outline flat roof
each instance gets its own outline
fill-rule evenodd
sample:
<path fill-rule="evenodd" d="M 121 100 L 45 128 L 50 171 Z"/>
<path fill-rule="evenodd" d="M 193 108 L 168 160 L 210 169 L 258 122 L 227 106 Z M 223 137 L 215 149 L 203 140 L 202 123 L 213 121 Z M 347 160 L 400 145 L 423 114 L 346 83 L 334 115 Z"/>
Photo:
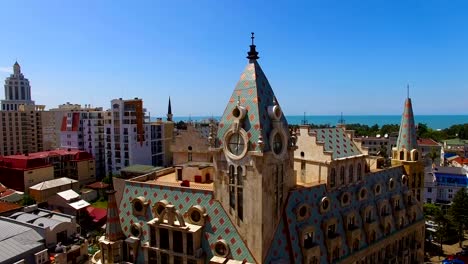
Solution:
<path fill-rule="evenodd" d="M 121 172 L 134 173 L 141 173 L 145 174 L 150 172 L 158 170 L 163 169 L 163 167 L 156 167 L 149 165 L 145 165 L 135 164 L 121 169 Z"/>
<path fill-rule="evenodd" d="M 73 190 L 69 189 L 70 190 L 63 191 L 56 194 L 60 196 L 63 198 L 68 201 L 76 198 L 79 198 L 79 194 L 77 193 Z"/>
<path fill-rule="evenodd" d="M 200 183 L 190 182 L 190 186 L 189 187 L 181 186 L 182 181 L 178 181 L 177 178 L 175 171 L 151 180 L 145 181 L 145 183 L 167 186 L 177 187 L 188 188 L 198 189 L 209 190 L 213 190 L 213 182 L 207 183 Z"/>

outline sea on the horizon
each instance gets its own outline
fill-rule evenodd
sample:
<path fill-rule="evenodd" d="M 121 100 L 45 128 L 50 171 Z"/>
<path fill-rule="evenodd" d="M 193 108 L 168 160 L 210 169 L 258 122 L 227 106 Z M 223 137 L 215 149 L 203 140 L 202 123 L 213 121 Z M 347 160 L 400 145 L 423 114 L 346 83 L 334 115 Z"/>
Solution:
<path fill-rule="evenodd" d="M 468 115 L 415 115 L 415 124 L 422 123 L 433 129 L 444 129 L 456 124 L 461 124 L 468 123 Z M 357 124 L 355 123 L 371 126 L 376 124 L 380 126 L 387 124 L 400 124 L 401 120 L 401 115 L 350 115 L 348 116 L 343 116 L 344 122 L 346 124 Z M 305 116 L 307 123 L 319 125 L 327 124 L 333 126 L 337 124 L 341 117 L 338 115 L 315 115 L 313 116 Z M 178 117 L 172 117 L 175 122 L 183 121 L 185 122 L 190 120 L 194 122 L 198 122 L 212 118 L 219 120 L 219 116 L 210 117 L 212 116 L 180 116 Z M 289 124 L 303 124 L 304 116 L 296 115 L 285 116 Z M 157 118 L 151 118 L 155 120 Z"/>

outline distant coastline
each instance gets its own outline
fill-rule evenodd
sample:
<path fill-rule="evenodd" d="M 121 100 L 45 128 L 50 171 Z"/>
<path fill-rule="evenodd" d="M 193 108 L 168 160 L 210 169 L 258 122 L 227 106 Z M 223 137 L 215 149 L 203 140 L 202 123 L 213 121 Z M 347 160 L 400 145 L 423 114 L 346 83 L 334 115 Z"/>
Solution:
<path fill-rule="evenodd" d="M 468 115 L 415 115 L 415 123 L 425 123 L 429 127 L 433 129 L 444 129 L 456 124 L 461 124 L 468 123 Z M 351 115 L 347 116 L 342 116 L 346 124 L 352 124 L 357 123 L 371 126 L 376 124 L 380 126 L 387 124 L 400 124 L 401 120 L 401 115 Z M 306 119 L 309 124 L 317 124 L 315 125 L 323 124 L 336 125 L 341 117 L 338 115 L 315 115 L 311 116 L 306 116 Z M 190 116 L 192 117 L 184 116 L 178 116 L 173 118 L 175 122 L 183 121 L 185 122 L 189 120 L 196 122 L 213 118 L 219 120 L 220 116 Z M 296 115 L 290 115 L 286 117 L 289 124 L 302 124 L 304 116 Z M 156 120 L 156 117 L 152 117 L 152 120 Z"/>

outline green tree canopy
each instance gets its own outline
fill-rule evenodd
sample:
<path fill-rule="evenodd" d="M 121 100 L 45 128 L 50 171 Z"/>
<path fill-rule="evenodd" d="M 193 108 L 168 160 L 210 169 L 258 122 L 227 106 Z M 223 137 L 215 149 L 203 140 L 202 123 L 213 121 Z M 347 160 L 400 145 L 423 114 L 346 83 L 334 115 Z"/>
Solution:
<path fill-rule="evenodd" d="M 449 215 L 452 221 L 456 227 L 458 232 L 460 247 L 462 242 L 464 237 L 463 238 L 464 231 L 468 226 L 468 196 L 466 188 L 461 188 L 455 195 L 452 201 L 452 204 L 449 210 Z"/>

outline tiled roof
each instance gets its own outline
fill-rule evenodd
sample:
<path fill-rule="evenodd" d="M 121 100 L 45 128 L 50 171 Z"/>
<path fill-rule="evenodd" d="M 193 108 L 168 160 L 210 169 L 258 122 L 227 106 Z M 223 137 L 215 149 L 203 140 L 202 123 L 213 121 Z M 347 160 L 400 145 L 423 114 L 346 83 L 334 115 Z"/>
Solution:
<path fill-rule="evenodd" d="M 399 134 L 396 145 L 397 149 L 403 149 L 410 150 L 417 149 L 418 147 L 414 118 L 412 107 L 411 99 L 407 98 L 405 102 L 404 110 L 401 121 L 400 127 Z"/>
<path fill-rule="evenodd" d="M 13 203 L 12 203 L 0 201 L 0 213 L 2 213 L 10 211 L 21 208 L 23 206 Z"/>
<path fill-rule="evenodd" d="M 427 138 L 419 138 L 421 139 L 417 139 L 418 144 L 419 146 L 426 145 L 435 146 L 439 146 L 439 144 L 435 141 L 433 139 Z"/>
<path fill-rule="evenodd" d="M 219 145 L 222 146 L 225 133 L 229 130 L 234 120 L 232 112 L 238 103 L 247 110 L 246 115 L 240 125 L 244 128 L 247 133 L 249 142 L 249 150 L 254 151 L 258 150 L 263 151 L 270 151 L 269 136 L 273 128 L 271 120 L 268 113 L 268 106 L 275 106 L 275 99 L 278 104 L 278 102 L 266 76 L 258 63 L 256 59 L 251 59 L 242 74 L 230 98 L 219 124 L 217 136 Z M 258 142 L 259 136 L 262 131 L 264 145 L 263 149 L 259 149 Z M 283 114 L 281 118 L 281 124 L 287 131 L 287 122 Z"/>
<path fill-rule="evenodd" d="M 115 191 L 113 190 L 108 192 L 108 205 L 107 210 L 106 233 L 106 238 L 110 241 L 116 241 L 125 237 L 122 230 L 120 222 L 119 212 L 115 196 Z"/>
<path fill-rule="evenodd" d="M 110 185 L 102 182 L 95 182 L 86 186 L 92 189 L 107 189 L 109 186 Z"/>
<path fill-rule="evenodd" d="M 335 159 L 349 157 L 362 154 L 359 150 L 355 144 L 346 134 L 345 130 L 342 128 L 336 127 L 338 128 L 330 128 L 316 129 L 311 132 L 316 134 L 317 142 L 324 142 L 324 151 L 328 151 L 333 153 L 331 158 Z"/>

